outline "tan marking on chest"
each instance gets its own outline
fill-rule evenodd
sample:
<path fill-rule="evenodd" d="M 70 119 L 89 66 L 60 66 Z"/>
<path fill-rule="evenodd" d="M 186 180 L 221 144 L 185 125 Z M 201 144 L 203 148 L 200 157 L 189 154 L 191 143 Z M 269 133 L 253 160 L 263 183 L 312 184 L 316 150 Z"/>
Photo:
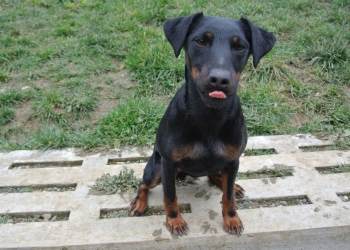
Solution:
<path fill-rule="evenodd" d="M 178 162 L 185 158 L 195 159 L 202 158 L 210 154 L 226 158 L 228 161 L 232 161 L 237 159 L 239 157 L 240 153 L 240 148 L 235 146 L 229 145 L 225 145 L 221 143 L 217 146 L 210 150 L 206 149 L 203 144 L 198 143 L 197 143 L 189 145 L 185 145 L 179 148 L 176 148 L 172 153 L 172 157 L 174 161 Z"/>
<path fill-rule="evenodd" d="M 203 148 L 204 147 L 199 144 L 194 144 L 190 145 L 185 145 L 179 148 L 176 148 L 172 153 L 172 157 L 174 160 L 174 161 L 178 162 L 185 158 L 189 158 L 193 159 L 200 158 L 204 155 L 205 151 Z"/>
<path fill-rule="evenodd" d="M 241 152 L 240 147 L 235 146 L 231 145 L 223 145 L 220 147 L 218 147 L 218 151 L 216 151 L 217 154 L 225 158 L 229 161 L 233 161 L 237 159 L 240 156 Z"/>

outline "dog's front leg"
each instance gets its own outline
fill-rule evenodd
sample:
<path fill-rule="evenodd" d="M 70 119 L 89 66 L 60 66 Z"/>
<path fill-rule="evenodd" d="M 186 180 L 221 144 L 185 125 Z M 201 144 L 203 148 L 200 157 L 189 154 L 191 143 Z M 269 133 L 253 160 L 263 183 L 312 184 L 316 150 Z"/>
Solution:
<path fill-rule="evenodd" d="M 234 182 L 238 171 L 239 165 L 239 159 L 237 159 L 231 163 L 227 166 L 225 168 L 222 172 L 222 187 L 223 191 L 222 202 L 222 208 L 223 220 L 224 224 L 223 226 L 224 230 L 235 235 L 240 236 L 244 228 L 243 224 L 238 215 L 236 210 L 236 206 L 234 196 Z"/>
<path fill-rule="evenodd" d="M 186 234 L 186 231 L 188 228 L 186 223 L 182 217 L 177 203 L 177 199 L 175 186 L 175 182 L 177 167 L 177 163 L 172 162 L 168 162 L 162 158 L 162 180 L 164 195 L 164 206 L 166 214 L 166 226 L 169 231 L 175 235 L 179 235 Z"/>

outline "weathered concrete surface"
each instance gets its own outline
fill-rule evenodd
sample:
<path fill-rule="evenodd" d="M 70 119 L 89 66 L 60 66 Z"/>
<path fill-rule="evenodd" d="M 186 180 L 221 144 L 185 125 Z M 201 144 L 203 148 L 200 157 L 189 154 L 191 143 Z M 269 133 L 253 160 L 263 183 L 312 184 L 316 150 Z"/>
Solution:
<path fill-rule="evenodd" d="M 274 207 L 242 210 L 238 211 L 246 229 L 240 238 L 228 234 L 222 230 L 221 204 L 221 190 L 210 184 L 206 178 L 201 178 L 193 185 L 176 187 L 179 204 L 190 204 L 192 212 L 183 215 L 189 226 L 190 230 L 186 237 L 171 236 L 164 226 L 165 219 L 164 215 L 147 217 L 129 218 L 99 219 L 101 209 L 127 208 L 133 196 L 129 194 L 117 195 L 91 195 L 90 190 L 96 179 L 105 173 L 118 174 L 124 165 L 135 170 L 136 175 L 141 177 L 145 163 L 131 163 L 121 162 L 135 158 L 147 158 L 152 153 L 150 149 L 122 151 L 113 151 L 105 153 L 98 152 L 86 154 L 76 149 L 45 151 L 17 151 L 0 154 L 0 186 L 50 185 L 55 184 L 77 184 L 76 191 L 60 192 L 0 193 L 0 214 L 13 214 L 33 212 L 43 213 L 48 212 L 70 211 L 69 221 L 60 222 L 38 222 L 11 224 L 0 224 L 0 249 L 7 249 L 109 249 L 226 249 L 348 249 L 350 244 L 350 202 L 343 202 L 337 194 L 350 193 L 350 173 L 328 174 L 320 174 L 315 167 L 333 167 L 342 164 L 350 164 L 350 150 L 342 150 L 310 152 L 302 152 L 299 147 L 332 145 L 332 141 L 318 139 L 309 135 L 291 136 L 250 137 L 247 149 L 274 148 L 279 154 L 259 156 L 242 156 L 240 172 L 254 172 L 264 167 L 272 168 L 278 164 L 290 166 L 294 169 L 293 176 L 283 178 L 272 178 L 241 180 L 237 183 L 243 186 L 249 199 L 272 198 L 306 196 L 312 204 L 301 206 Z M 25 169 L 11 168 L 20 163 L 66 162 L 68 161 L 82 161 L 80 166 Z M 162 187 L 158 186 L 150 192 L 149 206 L 162 206 Z"/>

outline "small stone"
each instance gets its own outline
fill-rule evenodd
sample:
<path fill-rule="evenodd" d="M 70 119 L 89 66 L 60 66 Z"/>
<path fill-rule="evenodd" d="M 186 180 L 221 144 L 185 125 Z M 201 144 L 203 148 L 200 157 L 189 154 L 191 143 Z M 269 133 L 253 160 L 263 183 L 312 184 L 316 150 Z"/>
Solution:
<path fill-rule="evenodd" d="M 273 203 L 269 206 L 272 207 L 276 207 L 276 205 L 277 204 Z"/>
<path fill-rule="evenodd" d="M 344 202 L 345 201 L 349 201 L 349 197 L 345 195 L 343 197 Z"/>
<path fill-rule="evenodd" d="M 51 214 L 43 214 L 42 217 L 44 220 L 45 221 L 49 221 L 51 218 Z"/>
<path fill-rule="evenodd" d="M 56 220 L 57 216 L 56 214 L 50 221 L 53 222 Z"/>
<path fill-rule="evenodd" d="M 184 183 L 189 184 L 195 184 L 195 180 L 190 176 L 186 176 L 185 181 L 184 179 Z"/>
<path fill-rule="evenodd" d="M 280 205 L 284 206 L 288 206 L 288 203 L 286 201 L 282 201 L 281 200 Z"/>
<path fill-rule="evenodd" d="M 21 90 L 25 90 L 30 89 L 30 86 L 25 86 L 21 88 Z"/>
<path fill-rule="evenodd" d="M 250 206 L 249 202 L 245 201 L 243 203 L 243 208 L 248 209 Z"/>

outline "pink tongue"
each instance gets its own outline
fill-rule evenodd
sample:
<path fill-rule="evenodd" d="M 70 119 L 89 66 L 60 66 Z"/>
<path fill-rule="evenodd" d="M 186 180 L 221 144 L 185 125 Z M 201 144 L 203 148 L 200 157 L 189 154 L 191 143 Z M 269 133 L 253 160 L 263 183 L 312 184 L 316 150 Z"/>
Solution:
<path fill-rule="evenodd" d="M 210 92 L 209 95 L 210 97 L 217 98 L 226 98 L 226 95 L 221 91 L 212 91 L 214 92 Z"/>

